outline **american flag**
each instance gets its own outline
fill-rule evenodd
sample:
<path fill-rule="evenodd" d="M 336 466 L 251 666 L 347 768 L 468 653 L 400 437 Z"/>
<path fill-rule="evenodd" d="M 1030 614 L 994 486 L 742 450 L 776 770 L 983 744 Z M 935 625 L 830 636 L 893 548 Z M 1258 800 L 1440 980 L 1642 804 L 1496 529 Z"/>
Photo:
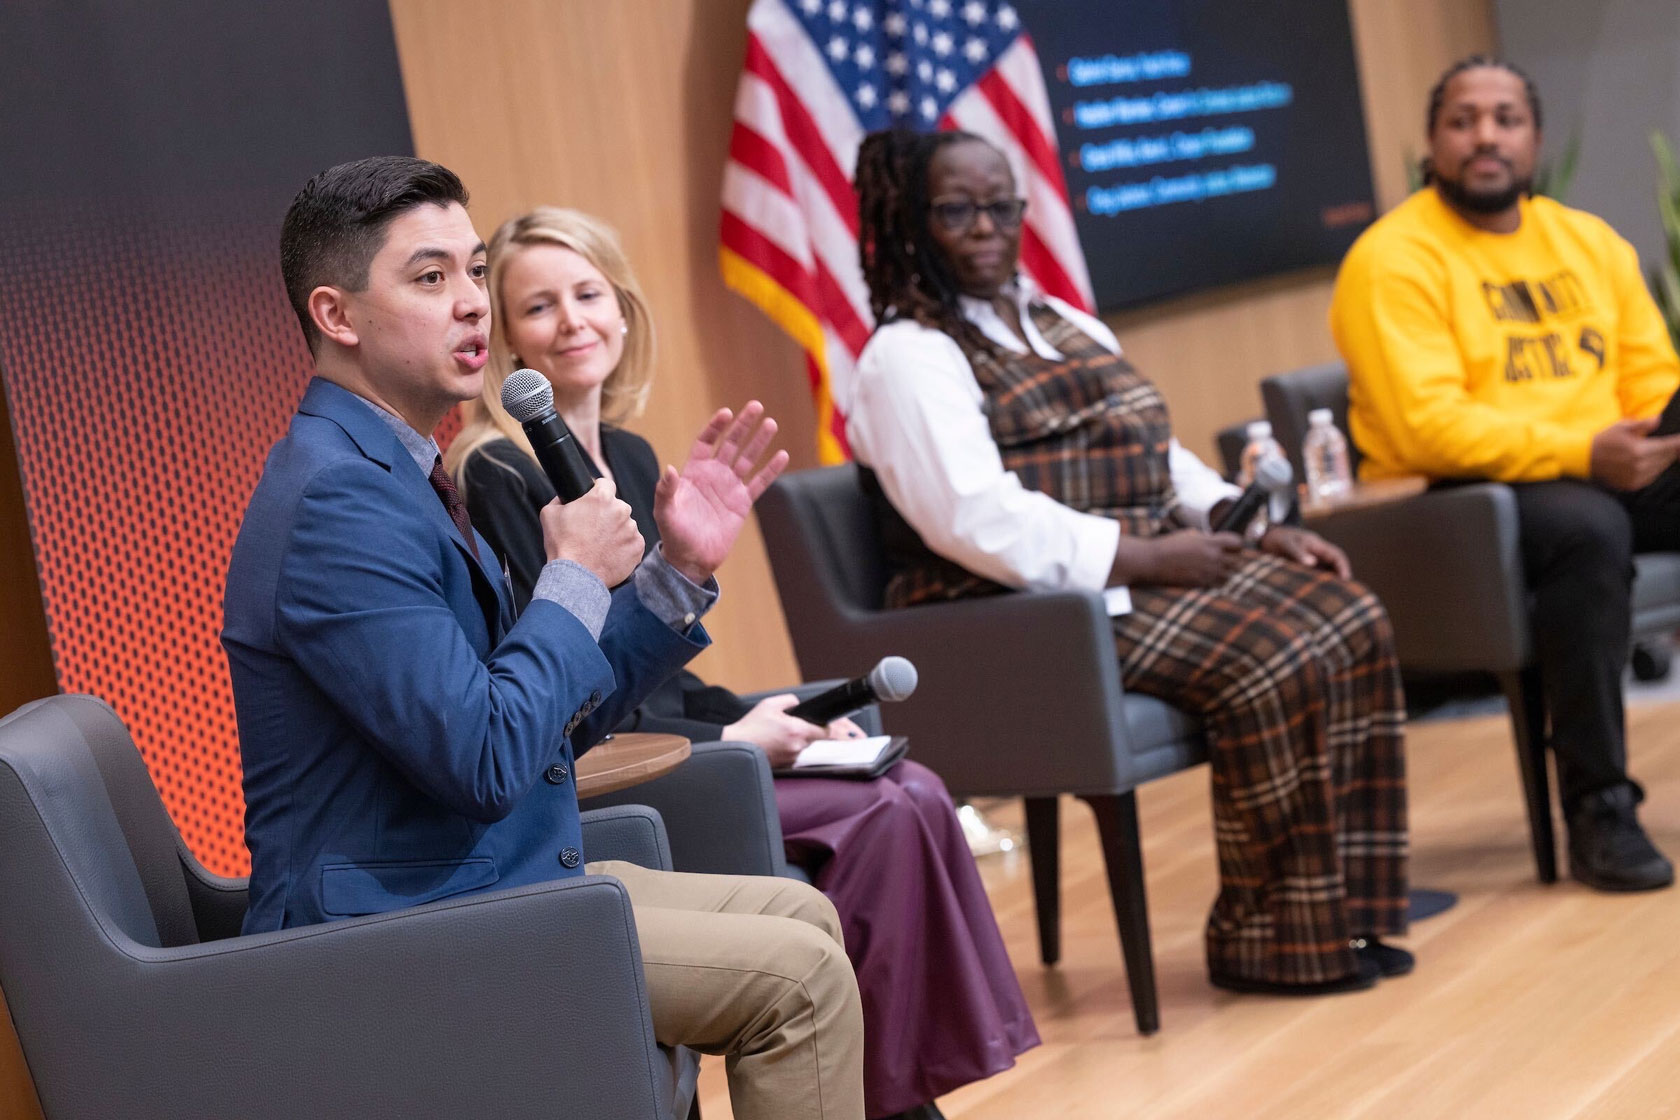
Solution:
<path fill-rule="evenodd" d="M 817 409 L 820 459 L 834 463 L 847 457 L 843 417 L 835 407 L 832 386 L 844 383 L 873 329 L 867 290 L 859 265 L 857 202 L 851 185 L 860 141 L 868 132 L 901 123 L 922 130 L 960 128 L 987 138 L 1007 154 L 1028 207 L 1021 245 L 1021 266 L 1044 290 L 1082 308 L 1092 307 L 1090 282 L 1068 201 L 1047 94 L 1037 57 L 1014 6 L 997 0 L 756 0 L 748 14 L 748 39 L 722 193 L 720 259 L 724 282 L 756 304 L 805 349 Z"/>

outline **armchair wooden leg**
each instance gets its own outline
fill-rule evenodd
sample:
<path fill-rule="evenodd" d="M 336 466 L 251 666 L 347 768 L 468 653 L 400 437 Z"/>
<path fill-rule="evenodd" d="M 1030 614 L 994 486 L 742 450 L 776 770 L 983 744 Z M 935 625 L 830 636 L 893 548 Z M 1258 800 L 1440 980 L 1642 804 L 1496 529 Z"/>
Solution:
<path fill-rule="evenodd" d="M 1532 666 L 1517 672 L 1499 674 L 1500 683 L 1508 701 L 1538 877 L 1542 883 L 1554 883 L 1557 878 L 1556 852 L 1547 767 L 1546 746 L 1546 717 L 1538 669 Z"/>
<path fill-rule="evenodd" d="M 1048 966 L 1057 964 L 1060 956 L 1059 855 L 1059 805 L 1056 796 L 1024 798 L 1026 825 L 1042 963 Z"/>
<path fill-rule="evenodd" d="M 1129 791 L 1121 794 L 1083 795 L 1095 815 L 1103 850 L 1138 1031 L 1147 1036 L 1159 1030 L 1159 1007 L 1152 953 L 1135 792 Z"/>

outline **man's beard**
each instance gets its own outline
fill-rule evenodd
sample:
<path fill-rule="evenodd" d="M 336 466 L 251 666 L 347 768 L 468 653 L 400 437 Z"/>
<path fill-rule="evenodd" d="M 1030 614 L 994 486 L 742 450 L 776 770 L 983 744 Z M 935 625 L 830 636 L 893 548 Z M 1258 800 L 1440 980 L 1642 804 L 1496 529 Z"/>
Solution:
<path fill-rule="evenodd" d="M 1534 177 L 1514 178 L 1509 185 L 1496 191 L 1473 191 L 1465 187 L 1461 180 L 1450 180 L 1436 172 L 1433 180 L 1445 199 L 1457 208 L 1466 212 L 1481 214 L 1495 214 L 1504 212 L 1516 204 L 1519 199 L 1532 193 Z"/>

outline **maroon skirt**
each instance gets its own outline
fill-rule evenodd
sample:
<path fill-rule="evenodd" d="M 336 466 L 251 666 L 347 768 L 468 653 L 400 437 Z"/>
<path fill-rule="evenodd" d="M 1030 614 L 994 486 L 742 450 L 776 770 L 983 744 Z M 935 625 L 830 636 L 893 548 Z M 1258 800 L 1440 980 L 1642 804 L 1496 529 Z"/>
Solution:
<path fill-rule="evenodd" d="M 907 759 L 876 781 L 805 778 L 777 778 L 775 791 L 789 859 L 815 872 L 815 884 L 836 906 L 861 994 L 865 1028 L 865 1107 L 870 1118 L 904 1111 L 1012 1066 L 1016 1056 L 1040 1042 L 947 790 L 934 772 Z"/>

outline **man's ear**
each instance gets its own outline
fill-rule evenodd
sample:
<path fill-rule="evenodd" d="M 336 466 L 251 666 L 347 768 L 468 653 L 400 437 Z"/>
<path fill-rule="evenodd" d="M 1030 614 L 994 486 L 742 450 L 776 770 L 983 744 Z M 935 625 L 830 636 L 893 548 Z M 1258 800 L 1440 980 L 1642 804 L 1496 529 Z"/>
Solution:
<path fill-rule="evenodd" d="M 324 339 L 345 347 L 354 347 L 359 341 L 356 329 L 351 320 L 348 304 L 348 293 L 342 289 L 328 285 L 321 285 L 310 291 L 306 304 L 313 322 Z"/>

